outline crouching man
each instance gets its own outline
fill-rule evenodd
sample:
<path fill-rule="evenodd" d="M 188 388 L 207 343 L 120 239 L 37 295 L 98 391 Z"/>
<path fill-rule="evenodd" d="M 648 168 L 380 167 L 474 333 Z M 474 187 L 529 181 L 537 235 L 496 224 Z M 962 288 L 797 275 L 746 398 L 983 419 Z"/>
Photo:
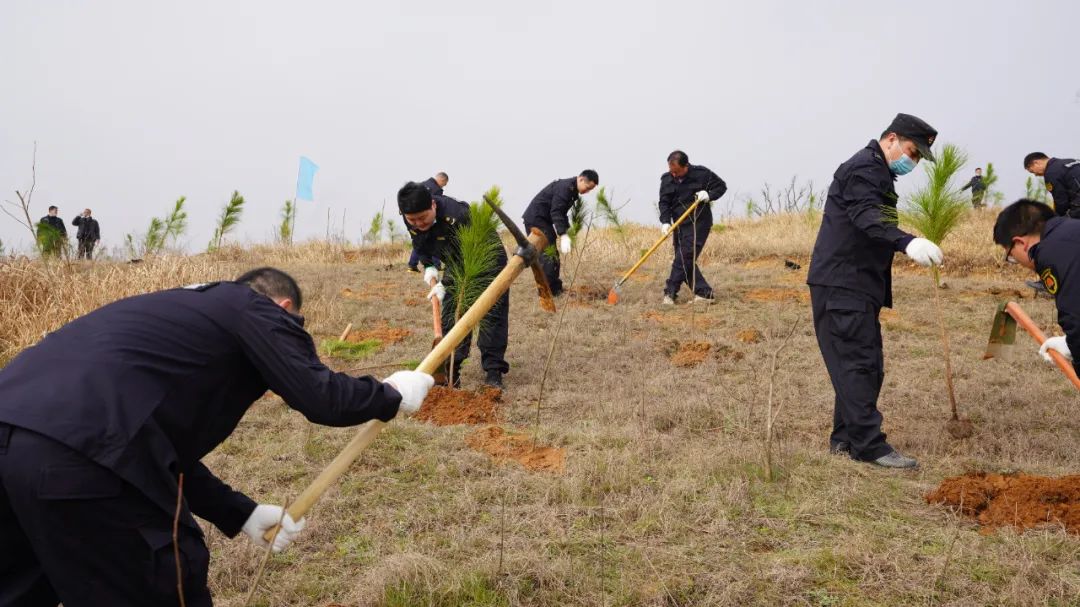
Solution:
<path fill-rule="evenodd" d="M 282 508 L 258 504 L 215 477 L 199 460 L 229 436 L 248 408 L 269 389 L 315 424 L 348 426 L 416 411 L 433 382 L 431 375 L 410 371 L 396 372 L 384 381 L 332 372 L 319 361 L 311 336 L 303 329 L 301 290 L 287 273 L 263 267 L 229 282 L 209 283 L 126 298 L 105 306 L 62 327 L 16 357 L 0 375 L 0 605 L 38 606 L 179 605 L 172 528 L 179 495 L 181 507 L 178 545 L 184 594 L 188 607 L 212 605 L 207 583 L 209 554 L 194 515 L 207 519 L 230 538 L 242 532 L 263 547 L 262 535 L 282 518 Z M 305 525 L 285 515 L 273 549 L 279 551 L 289 544 Z"/>

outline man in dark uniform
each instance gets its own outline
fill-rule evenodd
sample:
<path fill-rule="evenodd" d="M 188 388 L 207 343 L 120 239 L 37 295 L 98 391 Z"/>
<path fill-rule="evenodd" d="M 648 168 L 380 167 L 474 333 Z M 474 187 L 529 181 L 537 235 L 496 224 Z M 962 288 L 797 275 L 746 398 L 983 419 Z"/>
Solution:
<path fill-rule="evenodd" d="M 896 452 L 887 442 L 881 427 L 882 417 L 876 406 L 885 373 L 879 319 L 880 308 L 892 306 L 891 271 L 894 253 L 901 250 L 922 266 L 942 263 L 942 252 L 933 242 L 904 233 L 882 210 L 896 207 L 895 179 L 912 171 L 921 157 L 934 161 L 930 148 L 938 132 L 920 118 L 899 113 L 878 140 L 873 140 L 837 169 L 826 199 L 822 223 L 813 252 L 808 273 L 816 335 L 835 392 L 833 433 L 830 440 L 831 452 L 847 454 L 854 459 L 892 468 L 914 468 L 917 462 Z"/>
<path fill-rule="evenodd" d="M 432 195 L 443 195 L 444 189 L 448 183 L 448 175 L 444 172 L 438 172 L 435 176 L 424 181 L 422 185 L 430 191 Z M 417 273 L 421 271 L 418 266 L 419 264 L 419 255 L 417 251 L 413 250 L 410 255 L 408 266 L 409 272 Z M 436 266 L 441 268 L 441 263 L 436 259 Z M 408 229 L 408 224 L 405 225 Z"/>
<path fill-rule="evenodd" d="M 1079 373 L 1072 352 L 1080 350 L 1080 222 L 1057 216 L 1049 206 L 1032 200 L 1022 199 L 1003 209 L 996 220 L 993 233 L 995 243 L 1004 247 L 1007 261 L 1018 264 L 1036 272 L 1050 294 L 1055 298 L 1059 323 L 1066 335 L 1047 338 L 1038 351 L 1046 361 L 1052 362 L 1047 350 L 1056 350 L 1072 362 Z"/>
<path fill-rule="evenodd" d="M 100 240 L 100 230 L 98 222 L 91 215 L 91 211 L 88 207 L 81 215 L 74 218 L 72 224 L 78 228 L 76 236 L 78 243 L 78 259 L 83 259 L 92 260 L 92 256 L 93 250 Z"/>
<path fill-rule="evenodd" d="M 986 189 L 983 179 L 981 168 L 975 168 L 975 174 L 970 181 L 961 188 L 961 192 L 970 188 L 972 193 L 972 206 L 977 209 L 983 207 L 983 199 Z"/>
<path fill-rule="evenodd" d="M 423 277 L 425 286 L 436 280 L 427 297 L 437 297 L 442 303 L 442 326 L 444 333 L 451 330 L 455 321 L 455 298 L 447 293 L 447 286 L 453 292 L 453 283 L 449 275 L 444 279 L 446 283 L 440 282 L 436 259 L 451 264 L 462 258 L 457 235 L 458 229 L 470 222 L 469 205 L 445 195 L 433 194 L 421 184 L 410 182 L 398 191 L 399 209 L 408 225 L 414 251 L 425 268 Z M 506 292 L 485 316 L 480 325 L 478 344 L 481 354 L 481 362 L 485 375 L 484 384 L 496 388 L 503 388 L 502 376 L 510 370 L 505 358 L 508 336 L 509 292 Z M 471 349 L 471 333 L 455 350 L 454 365 L 450 371 L 455 387 L 460 386 L 460 370 Z M 491 279 L 507 265 L 507 255 L 497 234 L 493 231 L 490 237 L 499 243 L 496 262 L 485 277 Z"/>
<path fill-rule="evenodd" d="M 674 305 L 681 287 L 684 283 L 693 290 L 694 302 L 712 303 L 714 299 L 713 290 L 700 271 L 697 260 L 710 234 L 713 223 L 711 202 L 720 198 L 727 190 L 725 182 L 708 168 L 698 165 L 691 165 L 686 153 L 676 150 L 667 157 L 669 171 L 662 174 L 659 195 L 659 208 L 662 231 L 666 234 L 673 223 L 697 200 L 702 201 L 694 212 L 676 228 L 673 236 L 674 256 L 670 274 L 665 286 L 663 304 Z"/>
<path fill-rule="evenodd" d="M 47 215 L 41 218 L 38 225 L 38 241 L 43 253 L 47 255 L 57 255 L 61 252 L 67 241 L 67 236 L 66 227 L 63 221 L 58 215 L 58 206 L 48 206 Z"/>
<path fill-rule="evenodd" d="M 541 265 L 553 295 L 558 296 L 563 292 L 563 286 L 560 276 L 561 265 L 560 254 L 567 254 L 571 253 L 572 243 L 569 235 L 570 225 L 568 214 L 575 203 L 580 199 L 580 195 L 588 193 L 598 185 L 598 175 L 596 171 L 588 169 L 581 172 L 579 176 L 555 180 L 543 188 L 530 202 L 522 216 L 527 232 L 535 227 L 543 232 L 550 246 L 541 254 Z"/>
<path fill-rule="evenodd" d="M 1026 156 L 1024 160 L 1024 168 L 1033 175 L 1040 176 L 1044 178 L 1046 188 L 1052 195 L 1055 213 L 1059 216 L 1066 216 L 1080 219 L 1080 161 L 1072 159 L 1050 158 L 1045 154 L 1040 152 L 1034 152 Z"/>
<path fill-rule="evenodd" d="M 178 605 L 175 548 L 180 550 L 184 593 L 188 607 L 211 605 L 207 581 L 209 554 L 194 515 L 205 518 L 230 538 L 242 531 L 263 547 L 262 534 L 282 520 L 280 506 L 258 505 L 217 478 L 199 460 L 229 436 L 250 405 L 270 389 L 314 423 L 347 427 L 373 419 L 390 420 L 400 411 L 415 412 L 433 381 L 429 375 L 412 371 L 394 373 L 385 382 L 333 372 L 320 362 L 310 335 L 302 328 L 301 291 L 286 273 L 262 267 L 231 282 L 211 283 L 126 298 L 105 306 L 62 327 L 16 357 L 0 375 L 0 605 L 39 606 Z M 273 548 L 278 551 L 289 544 L 304 524 L 286 516 Z M 177 547 L 173 545 L 173 522 L 181 495 Z"/>

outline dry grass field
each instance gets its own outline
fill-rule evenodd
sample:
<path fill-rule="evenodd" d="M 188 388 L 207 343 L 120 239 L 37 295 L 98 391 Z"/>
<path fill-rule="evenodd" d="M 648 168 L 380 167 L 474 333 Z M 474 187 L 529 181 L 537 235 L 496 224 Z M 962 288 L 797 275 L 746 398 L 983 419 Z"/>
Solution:
<path fill-rule="evenodd" d="M 1000 265 L 1000 251 L 989 242 L 993 212 L 972 213 L 946 246 L 945 288 L 940 293 L 951 333 L 957 397 L 977 429 L 972 439 L 955 440 L 944 431 L 948 414 L 930 276 L 899 255 L 895 270 L 895 308 L 882 314 L 887 374 L 880 402 L 891 444 L 922 463 L 916 472 L 888 472 L 826 453 L 834 397 L 815 341 L 804 277 L 817 220 L 802 215 L 728 224 L 710 237 L 702 269 L 718 293 L 716 305 L 661 308 L 659 301 L 671 254 L 666 246 L 625 286 L 617 307 L 601 300 L 608 288 L 660 231 L 636 226 L 622 236 L 596 229 L 564 264 L 564 279 L 576 282 L 555 316 L 540 310 L 527 272 L 512 289 L 509 360 L 512 367 L 498 412 L 501 428 L 534 434 L 538 444 L 565 450 L 563 471 L 534 471 L 474 449 L 466 440 L 477 426 L 439 426 L 404 418 L 393 421 L 343 480 L 314 508 L 303 536 L 286 552 L 272 558 L 253 605 L 503 606 L 687 605 L 1080 605 L 1080 538 L 1057 528 L 989 533 L 923 498 L 945 478 L 973 470 L 1059 475 L 1075 473 L 1080 425 L 1075 391 L 1056 369 L 1037 359 L 1035 342 L 1021 334 L 1013 361 L 981 360 L 996 302 L 1014 298 L 1047 332 L 1056 330 L 1052 300 L 1034 299 L 1021 270 Z M 141 264 L 50 265 L 19 260 L 0 264 L 0 363 L 72 317 L 127 294 L 234 275 L 253 265 L 277 265 L 297 275 L 306 294 L 305 315 L 317 341 L 337 336 L 349 321 L 360 331 L 383 326 L 412 330 L 404 340 L 383 346 L 362 361 L 326 360 L 337 369 L 387 365 L 367 372 L 383 376 L 430 349 L 430 311 L 418 275 L 405 273 L 404 248 L 356 250 L 310 243 L 292 248 L 227 249 L 212 256 L 150 260 Z M 234 435 L 205 460 L 220 477 L 260 501 L 278 503 L 295 496 L 350 438 L 353 430 L 313 427 L 274 396 L 253 405 Z M 208 527 L 212 585 L 218 605 L 242 606 L 263 554 L 242 537 L 231 541 Z M 776 416 L 773 470 L 765 468 L 764 436 L 770 390 Z M 465 365 L 464 388 L 480 388 L 479 356 Z M 545 379 L 545 361 L 559 322 L 563 323 Z M 785 258 L 802 264 L 800 271 L 785 268 Z"/>

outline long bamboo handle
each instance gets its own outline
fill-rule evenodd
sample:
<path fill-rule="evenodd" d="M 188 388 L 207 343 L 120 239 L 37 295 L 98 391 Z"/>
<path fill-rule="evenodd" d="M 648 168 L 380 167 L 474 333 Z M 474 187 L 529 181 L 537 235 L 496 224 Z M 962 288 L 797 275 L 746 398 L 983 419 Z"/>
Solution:
<path fill-rule="evenodd" d="M 633 273 L 637 271 L 645 262 L 689 215 L 699 206 L 701 200 L 696 200 L 671 226 L 663 236 L 655 242 L 652 246 L 639 260 L 632 268 L 623 275 L 616 284 L 617 287 L 625 283 Z"/>
<path fill-rule="evenodd" d="M 516 254 L 508 261 L 507 265 L 454 326 L 415 369 L 424 373 L 433 374 L 450 354 L 477 325 L 498 301 L 525 267 L 524 260 Z M 286 510 L 294 522 L 304 517 L 327 490 L 335 484 L 387 424 L 378 420 L 371 420 L 361 426 L 356 435 L 318 476 L 313 480 Z M 543 250 L 547 244 L 542 232 L 529 235 L 529 240 L 537 250 Z M 277 531 L 276 526 L 263 534 L 266 540 L 271 541 Z"/>
<path fill-rule="evenodd" d="M 1040 346 L 1044 343 L 1046 339 L 1045 335 L 1023 310 L 1015 302 L 1008 302 L 1004 310 L 1011 315 L 1017 322 L 1024 329 L 1038 342 Z M 1049 354 L 1057 366 L 1077 389 L 1080 389 L 1080 378 L 1078 378 L 1073 365 L 1065 359 L 1063 355 L 1054 350 L 1048 350 Z"/>

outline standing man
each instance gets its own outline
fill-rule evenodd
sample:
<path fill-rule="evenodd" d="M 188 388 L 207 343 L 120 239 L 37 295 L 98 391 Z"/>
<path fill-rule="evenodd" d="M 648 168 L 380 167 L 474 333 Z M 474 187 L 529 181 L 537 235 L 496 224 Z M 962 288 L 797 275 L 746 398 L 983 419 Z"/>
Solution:
<path fill-rule="evenodd" d="M 259 505 L 217 478 L 200 460 L 230 435 L 247 409 L 269 389 L 312 422 L 332 426 L 348 426 L 416 411 L 434 380 L 429 375 L 413 371 L 396 372 L 383 381 L 333 372 L 320 362 L 310 335 L 303 328 L 301 291 L 292 278 L 278 270 L 261 267 L 230 282 L 208 283 L 132 297 L 114 302 L 69 323 L 19 355 L 0 372 L 0 584 L 0 605 L 81 607 L 102 605 L 155 606 L 179 604 L 175 550 L 180 551 L 181 580 L 188 607 L 211 606 L 207 575 L 210 555 L 194 515 L 208 520 L 230 538 L 242 532 L 264 547 L 263 533 L 282 521 L 272 549 L 283 550 L 303 528 L 304 520 L 294 521 L 277 505 Z M 174 545 L 174 516 L 180 517 Z"/>
<path fill-rule="evenodd" d="M 67 236 L 66 227 L 63 221 L 58 215 L 58 206 L 48 206 L 47 215 L 41 218 L 38 225 L 38 240 L 43 254 L 52 256 L 60 254 L 67 241 Z"/>
<path fill-rule="evenodd" d="M 92 260 L 92 254 L 93 250 L 100 240 L 100 233 L 98 221 L 91 217 L 91 211 L 88 207 L 81 215 L 74 218 L 72 224 L 78 227 L 76 236 L 78 243 L 78 259 L 83 259 Z"/>
<path fill-rule="evenodd" d="M 430 191 L 432 195 L 443 195 L 443 190 L 448 183 L 449 178 L 446 172 L 438 172 L 435 176 L 424 181 L 422 185 Z M 413 249 L 408 264 L 408 271 L 414 273 L 419 273 L 419 254 Z M 437 267 L 442 266 L 437 258 L 435 261 Z M 408 229 L 408 224 L 405 225 Z"/>
<path fill-rule="evenodd" d="M 694 297 L 693 302 L 713 303 L 714 299 L 713 290 L 700 271 L 697 260 L 710 233 L 713 223 L 711 204 L 725 193 L 727 188 L 725 182 L 708 168 L 698 165 L 691 165 L 685 152 L 676 150 L 667 157 L 669 171 L 662 174 L 659 195 L 659 207 L 662 230 L 665 234 L 669 231 L 674 220 L 681 216 L 695 201 L 701 201 L 693 213 L 676 228 L 673 236 L 674 254 L 671 271 L 666 283 L 662 303 L 666 305 L 675 305 L 680 287 L 684 283 L 693 290 Z"/>
<path fill-rule="evenodd" d="M 975 168 L 975 174 L 968 183 L 961 188 L 961 192 L 970 188 L 972 193 L 972 204 L 973 208 L 978 209 L 983 207 L 983 199 L 986 189 L 983 179 L 981 168 Z"/>
<path fill-rule="evenodd" d="M 1055 298 L 1059 323 L 1066 335 L 1047 338 L 1038 351 L 1046 361 L 1052 362 L 1047 350 L 1056 350 L 1076 366 L 1072 351 L 1080 351 L 1080 224 L 1055 215 L 1055 211 L 1045 204 L 1023 198 L 999 212 L 993 231 L 994 242 L 1005 249 L 1006 261 L 1019 264 L 1037 273 L 1048 293 Z"/>
<path fill-rule="evenodd" d="M 461 261 L 462 253 L 457 236 L 458 229 L 470 222 L 469 205 L 444 195 L 431 193 L 425 186 L 411 181 L 398 191 L 399 210 L 405 219 L 419 263 L 425 267 L 423 281 L 428 287 L 434 279 L 435 285 L 428 294 L 428 298 L 437 297 L 442 303 L 442 326 L 444 333 L 450 332 L 455 322 L 455 298 L 447 295 L 447 286 L 454 287 L 450 277 L 445 278 L 445 283 L 439 280 L 437 260 L 452 263 Z M 509 290 L 481 320 L 478 343 L 485 377 L 484 384 L 499 389 L 503 387 L 502 376 L 510 370 L 505 355 L 508 339 Z M 453 366 L 450 371 L 454 387 L 460 387 L 460 370 L 471 351 L 471 334 L 456 348 Z M 491 279 L 507 265 L 507 256 L 497 233 L 493 230 L 490 236 L 498 245 L 497 261 L 485 276 Z"/>
<path fill-rule="evenodd" d="M 576 177 L 555 180 L 543 188 L 531 201 L 523 214 L 523 218 L 527 233 L 534 227 L 543 232 L 550 246 L 541 253 L 541 265 L 553 295 L 558 296 L 563 292 L 563 285 L 560 277 L 561 265 L 560 254 L 570 254 L 572 244 L 569 234 L 570 225 L 568 214 L 575 203 L 580 199 L 580 195 L 588 193 L 598 185 L 598 173 L 594 170 L 586 169 Z"/>
<path fill-rule="evenodd" d="M 1046 154 L 1039 152 L 1034 152 L 1027 155 L 1024 160 L 1024 168 L 1033 175 L 1043 177 L 1046 189 L 1051 193 L 1054 204 L 1054 211 L 1058 216 L 1080 218 L 1080 161 L 1072 159 L 1049 158 Z"/>
<path fill-rule="evenodd" d="M 880 307 L 892 307 L 891 269 L 894 253 L 901 250 L 922 266 L 942 263 L 942 251 L 932 242 L 901 231 L 882 209 L 896 207 L 897 197 L 893 184 L 897 177 L 911 172 L 922 157 L 934 161 L 930 148 L 938 132 L 918 117 L 900 113 L 877 140 L 873 140 L 837 169 L 827 196 L 822 223 L 813 252 L 808 275 L 817 340 L 835 392 L 833 430 L 830 441 L 831 452 L 888 468 L 914 468 L 917 460 L 903 456 L 886 442 L 886 434 L 881 431 L 882 416 L 876 405 L 884 377 L 884 365 L 879 317 Z"/>

